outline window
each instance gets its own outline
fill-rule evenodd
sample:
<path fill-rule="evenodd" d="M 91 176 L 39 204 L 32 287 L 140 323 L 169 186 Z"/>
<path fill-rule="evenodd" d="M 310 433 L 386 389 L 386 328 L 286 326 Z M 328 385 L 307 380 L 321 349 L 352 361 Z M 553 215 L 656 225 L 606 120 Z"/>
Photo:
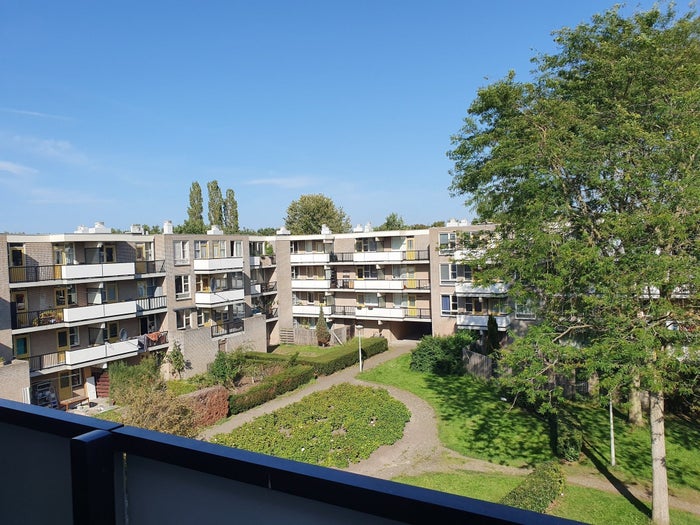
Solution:
<path fill-rule="evenodd" d="M 54 254 L 54 264 L 59 265 L 65 265 L 74 263 L 74 249 L 72 243 L 67 243 L 63 244 L 57 244 L 53 246 Z"/>
<path fill-rule="evenodd" d="M 515 315 L 516 319 L 532 320 L 536 319 L 534 308 L 531 301 L 527 301 L 524 303 L 515 303 Z"/>
<path fill-rule="evenodd" d="M 189 264 L 189 241 L 174 241 L 174 263 L 182 265 L 183 264 Z"/>
<path fill-rule="evenodd" d="M 378 242 L 375 238 L 365 238 L 361 239 L 358 239 L 355 244 L 355 252 L 370 252 L 383 251 L 383 245 L 381 241 Z"/>
<path fill-rule="evenodd" d="M 117 283 L 113 282 L 108 282 L 110 283 L 105 283 L 104 289 L 103 294 L 104 292 L 103 302 L 107 303 L 111 303 L 118 302 L 118 288 Z"/>
<path fill-rule="evenodd" d="M 357 302 L 358 306 L 375 307 L 385 307 L 385 300 L 383 296 L 379 297 L 373 293 L 366 293 L 362 294 L 357 294 Z"/>
<path fill-rule="evenodd" d="M 76 371 L 60 373 L 59 376 L 59 384 L 61 389 L 65 389 L 69 387 L 74 388 L 78 387 L 82 385 L 82 375 L 81 370 L 76 370 Z"/>
<path fill-rule="evenodd" d="M 138 280 L 136 284 L 137 284 L 137 297 L 139 298 L 143 298 L 148 297 L 148 289 L 147 282 L 144 280 Z"/>
<path fill-rule="evenodd" d="M 190 309 L 177 310 L 176 313 L 177 329 L 186 329 L 190 327 Z"/>
<path fill-rule="evenodd" d="M 357 268 L 357 279 L 378 279 L 378 274 L 376 266 L 367 265 Z"/>
<path fill-rule="evenodd" d="M 213 317 L 216 324 L 220 325 L 225 323 L 229 321 L 229 314 L 228 310 L 224 309 L 225 310 L 214 310 L 213 313 Z"/>
<path fill-rule="evenodd" d="M 465 303 L 465 310 L 467 314 L 481 314 L 483 310 L 483 299 L 479 298 L 468 297 L 464 299 Z"/>
<path fill-rule="evenodd" d="M 207 325 L 211 321 L 210 309 L 197 309 L 197 325 L 200 327 Z"/>
<path fill-rule="evenodd" d="M 457 314 L 458 308 L 458 298 L 454 295 L 441 295 L 441 315 L 446 316 L 453 316 Z"/>
<path fill-rule="evenodd" d="M 244 318 L 245 316 L 245 304 L 243 303 L 239 303 L 232 305 L 232 313 L 234 318 Z"/>
<path fill-rule="evenodd" d="M 103 261 L 106 263 L 112 263 L 116 262 L 116 249 L 114 245 L 104 245 L 102 250 L 103 252 Z"/>
<path fill-rule="evenodd" d="M 68 350 L 70 348 L 69 335 L 68 330 L 64 330 L 57 331 L 57 349 L 59 352 Z"/>
<path fill-rule="evenodd" d="M 209 259 L 208 241 L 194 241 L 194 259 Z"/>
<path fill-rule="evenodd" d="M 440 232 L 439 235 L 439 246 L 440 254 L 448 254 L 453 253 L 456 247 L 456 232 Z"/>
<path fill-rule="evenodd" d="M 69 342 L 71 347 L 75 347 L 80 345 L 79 331 L 79 327 L 73 327 L 69 328 Z"/>
<path fill-rule="evenodd" d="M 15 337 L 14 342 L 14 355 L 19 358 L 26 358 L 30 356 L 29 347 L 29 336 L 19 336 Z"/>
<path fill-rule="evenodd" d="M 470 266 L 462 264 L 455 264 L 451 263 L 449 264 L 440 264 L 440 272 L 441 282 L 452 282 L 458 280 L 472 281 L 472 270 Z"/>
<path fill-rule="evenodd" d="M 112 322 L 108 322 L 106 328 L 108 341 L 111 343 L 117 342 L 119 339 L 119 324 L 116 320 Z"/>
<path fill-rule="evenodd" d="M 196 275 L 196 292 L 210 293 L 210 283 L 209 276 L 203 275 Z"/>
<path fill-rule="evenodd" d="M 244 288 L 244 284 L 243 273 L 241 272 L 233 272 L 232 277 L 231 285 L 231 289 L 242 289 Z"/>
<path fill-rule="evenodd" d="M 212 258 L 227 258 L 226 245 L 226 241 L 218 240 L 211 242 L 212 248 Z"/>
<path fill-rule="evenodd" d="M 76 285 L 71 285 L 64 288 L 57 288 L 54 290 L 55 298 L 55 306 L 61 308 L 68 306 L 72 306 L 77 305 L 77 290 Z"/>
<path fill-rule="evenodd" d="M 25 265 L 25 254 L 24 245 L 17 244 L 10 246 L 10 266 L 15 267 L 20 267 Z"/>
<path fill-rule="evenodd" d="M 175 277 L 175 286 L 176 300 L 178 300 L 190 298 L 190 275 L 181 275 Z"/>

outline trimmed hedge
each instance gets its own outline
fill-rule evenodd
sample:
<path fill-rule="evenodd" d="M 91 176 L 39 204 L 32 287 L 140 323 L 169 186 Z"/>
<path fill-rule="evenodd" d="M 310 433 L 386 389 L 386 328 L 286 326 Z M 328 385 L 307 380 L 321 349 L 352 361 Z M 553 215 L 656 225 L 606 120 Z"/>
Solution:
<path fill-rule="evenodd" d="M 471 332 L 461 331 L 449 336 L 423 336 L 417 346 L 412 350 L 410 369 L 426 373 L 433 373 L 441 376 L 456 375 L 462 375 L 466 372 L 463 357 L 463 349 L 467 348 L 474 342 L 475 338 Z"/>
<path fill-rule="evenodd" d="M 556 462 L 552 461 L 539 464 L 534 469 L 523 481 L 523 482 L 505 496 L 499 503 L 537 512 L 544 513 L 547 509 L 563 490 L 564 480 L 560 465 Z"/>
<path fill-rule="evenodd" d="M 296 363 L 312 366 L 316 375 L 329 375 L 335 372 L 346 368 L 359 362 L 359 340 L 356 338 L 346 344 L 331 348 L 321 356 L 307 357 L 298 357 Z M 388 343 L 386 339 L 381 337 L 362 338 L 362 352 L 363 360 L 369 357 L 379 354 L 388 350 Z M 272 361 L 286 362 L 290 357 L 271 354 L 265 354 L 247 353 L 245 358 L 267 362 Z"/>
<path fill-rule="evenodd" d="M 285 392 L 293 390 L 302 385 L 310 381 L 314 376 L 313 368 L 307 365 L 296 365 L 285 370 L 278 374 L 269 377 L 259 384 L 250 388 L 246 392 L 239 394 L 234 394 L 229 397 L 229 405 L 231 415 L 243 412 L 270 400 Z"/>

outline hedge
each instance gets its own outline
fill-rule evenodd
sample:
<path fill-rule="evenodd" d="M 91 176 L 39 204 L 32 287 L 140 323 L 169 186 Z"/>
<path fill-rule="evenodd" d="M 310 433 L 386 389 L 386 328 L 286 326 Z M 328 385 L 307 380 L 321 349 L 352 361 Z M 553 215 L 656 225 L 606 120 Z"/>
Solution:
<path fill-rule="evenodd" d="M 560 465 L 556 462 L 552 461 L 539 464 L 524 480 L 501 500 L 501 504 L 538 512 L 543 514 L 563 490 L 564 480 Z"/>
<path fill-rule="evenodd" d="M 321 356 L 307 357 L 298 357 L 296 362 L 300 364 L 312 366 L 316 375 L 328 375 L 358 363 L 359 359 L 359 339 L 355 339 L 343 345 L 331 348 Z M 362 338 L 362 353 L 363 359 L 379 354 L 388 350 L 388 343 L 386 339 L 381 337 Z M 265 354 L 247 353 L 245 358 L 249 359 L 268 362 L 273 361 L 286 362 L 290 357 L 271 354 Z"/>
<path fill-rule="evenodd" d="M 307 365 L 295 365 L 273 376 L 268 377 L 264 381 L 257 385 L 252 387 L 245 392 L 240 394 L 234 394 L 229 397 L 229 405 L 231 415 L 243 412 L 272 399 L 283 393 L 293 390 L 302 385 L 310 381 L 314 376 L 314 372 L 313 368 Z"/>

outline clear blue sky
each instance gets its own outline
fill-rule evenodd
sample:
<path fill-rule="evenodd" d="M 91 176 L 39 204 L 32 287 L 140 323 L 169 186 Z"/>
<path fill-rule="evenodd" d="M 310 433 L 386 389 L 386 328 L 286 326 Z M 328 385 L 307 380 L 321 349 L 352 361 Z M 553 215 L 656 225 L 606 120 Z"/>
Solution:
<path fill-rule="evenodd" d="M 502 77 L 511 69 L 526 80 L 532 67 L 529 59 L 537 53 L 555 51 L 551 32 L 564 26 L 573 26 L 610 7 L 614 1 L 578 0 L 410 1 L 406 0 L 298 1 L 11 1 L 0 2 L 0 231 L 61 233 L 102 220 L 108 227 L 127 228 L 133 223 L 154 225 L 169 219 L 179 225 L 186 217 L 190 185 L 197 180 L 203 188 L 206 218 L 206 182 L 216 179 L 224 192 L 229 187 L 237 193 L 241 228 L 281 227 L 289 204 L 303 194 L 324 193 L 347 212 L 353 223 L 381 224 L 389 213 L 398 213 L 408 224 L 472 217 L 459 198 L 449 197 L 450 163 L 445 154 L 478 88 Z"/>

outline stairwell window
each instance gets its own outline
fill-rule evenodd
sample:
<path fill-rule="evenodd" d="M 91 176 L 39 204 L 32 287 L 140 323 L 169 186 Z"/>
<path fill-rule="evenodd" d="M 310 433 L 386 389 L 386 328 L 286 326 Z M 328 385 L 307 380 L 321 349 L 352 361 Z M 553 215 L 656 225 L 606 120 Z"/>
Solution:
<path fill-rule="evenodd" d="M 190 286 L 190 275 L 181 275 L 175 277 L 175 286 L 176 300 L 180 300 L 187 299 L 191 297 Z"/>
<path fill-rule="evenodd" d="M 206 241 L 194 241 L 194 259 L 208 259 L 209 255 L 208 242 Z"/>
<path fill-rule="evenodd" d="M 175 311 L 176 315 L 177 329 L 185 329 L 190 328 L 191 321 L 190 318 L 190 309 L 184 309 L 182 310 Z"/>
<path fill-rule="evenodd" d="M 189 241 L 174 241 L 174 265 L 180 265 L 189 264 Z"/>
<path fill-rule="evenodd" d="M 458 311 L 458 299 L 456 295 L 441 295 L 441 315 L 446 316 L 456 316 Z"/>

